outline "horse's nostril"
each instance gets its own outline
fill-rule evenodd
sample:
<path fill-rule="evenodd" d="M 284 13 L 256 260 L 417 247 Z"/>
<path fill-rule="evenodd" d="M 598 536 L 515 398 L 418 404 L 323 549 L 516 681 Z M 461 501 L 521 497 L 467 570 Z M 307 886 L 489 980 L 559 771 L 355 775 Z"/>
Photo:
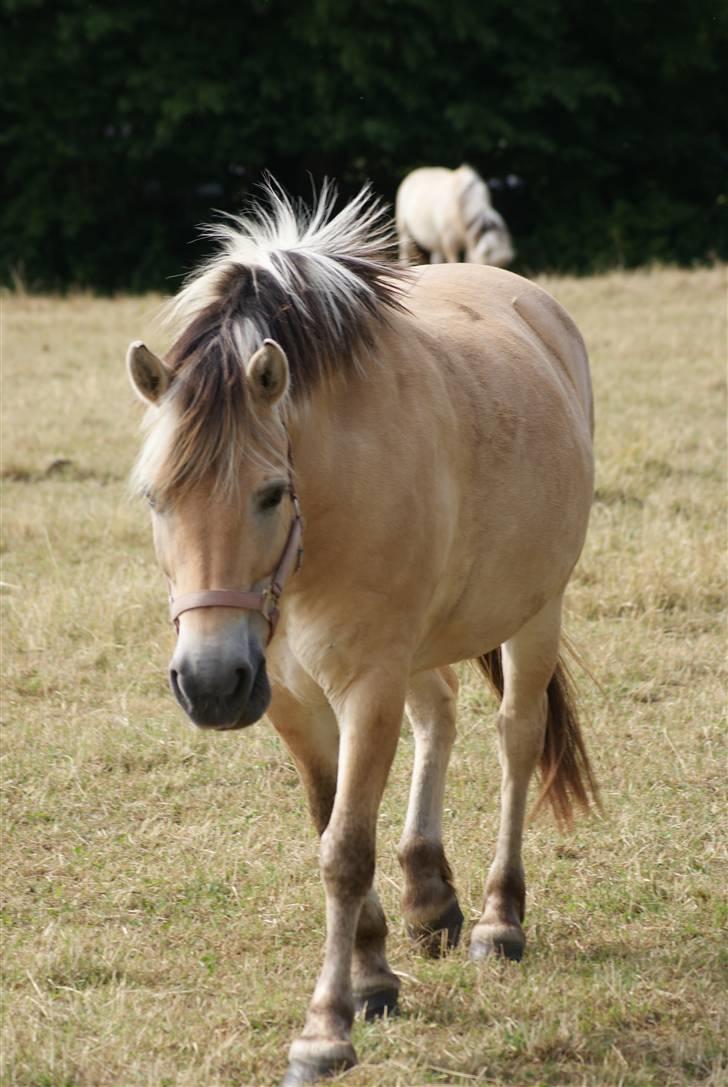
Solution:
<path fill-rule="evenodd" d="M 247 698 L 251 682 L 251 669 L 248 667 L 241 667 L 236 670 L 237 680 L 231 699 L 235 702 L 239 701 L 244 702 Z"/>
<path fill-rule="evenodd" d="M 169 674 L 172 691 L 178 701 L 184 704 L 187 700 L 180 683 L 178 670 L 170 667 Z"/>

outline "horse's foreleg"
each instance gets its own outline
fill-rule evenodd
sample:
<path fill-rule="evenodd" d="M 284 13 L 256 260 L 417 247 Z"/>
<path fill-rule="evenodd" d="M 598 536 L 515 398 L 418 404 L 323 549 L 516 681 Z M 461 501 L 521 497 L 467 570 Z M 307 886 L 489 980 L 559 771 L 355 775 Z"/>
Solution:
<path fill-rule="evenodd" d="M 441 236 L 441 242 L 440 246 L 441 252 L 441 261 L 447 263 L 458 263 L 461 259 L 461 240 L 459 236 L 445 231 Z"/>
<path fill-rule="evenodd" d="M 267 714 L 293 756 L 301 780 L 304 785 L 313 822 L 319 835 L 323 834 L 329 822 L 335 799 L 339 751 L 339 730 L 334 712 L 326 700 L 315 706 L 303 706 L 284 689 L 276 688 Z M 352 980 L 355 1008 L 369 1019 L 395 1010 L 400 982 L 388 965 L 385 950 L 387 928 L 385 916 L 375 889 L 371 886 L 362 906 L 357 927 L 352 962 Z"/>
<path fill-rule="evenodd" d="M 326 897 L 326 938 L 323 964 L 308 1011 L 304 1032 L 292 1045 L 285 1087 L 305 1083 L 357 1063 L 350 1037 L 354 1011 L 352 972 L 360 914 L 371 888 L 375 865 L 375 833 L 378 808 L 397 743 L 405 696 L 382 675 L 371 675 L 368 680 L 350 685 L 339 709 L 340 743 L 336 793 L 330 818 L 321 840 L 321 869 Z"/>
<path fill-rule="evenodd" d="M 549 604 L 502 647 L 504 691 L 498 718 L 499 754 L 502 769 L 500 822 L 495 856 L 486 881 L 483 912 L 471 935 L 470 958 L 477 961 L 495 952 L 517 961 L 521 958 L 525 944 L 522 922 L 525 914 L 525 880 L 521 852 L 528 786 L 543 749 L 547 714 L 547 689 L 557 663 L 560 631 L 561 599 Z"/>
<path fill-rule="evenodd" d="M 436 956 L 445 948 L 457 945 L 463 921 L 442 842 L 442 814 L 447 767 L 455 735 L 456 699 L 459 682 L 453 669 L 443 668 L 418 675 L 411 683 L 407 696 L 407 714 L 412 726 L 415 742 L 415 756 L 407 816 L 398 851 L 404 877 L 402 906 L 410 935 L 425 953 Z"/>

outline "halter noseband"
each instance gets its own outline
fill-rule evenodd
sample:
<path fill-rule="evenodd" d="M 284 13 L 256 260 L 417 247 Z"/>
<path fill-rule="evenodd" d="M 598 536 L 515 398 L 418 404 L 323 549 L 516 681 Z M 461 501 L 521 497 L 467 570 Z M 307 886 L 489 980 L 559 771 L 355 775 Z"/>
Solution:
<path fill-rule="evenodd" d="M 289 438 L 288 453 L 289 492 L 293 506 L 294 516 L 281 557 L 271 576 L 269 585 L 261 590 L 205 590 L 183 594 L 175 598 L 170 597 L 170 619 L 179 632 L 179 616 L 186 611 L 209 607 L 224 607 L 260 611 L 269 624 L 268 644 L 274 635 L 279 616 L 279 600 L 288 578 L 300 568 L 303 554 L 302 540 L 303 524 L 299 501 L 293 482 L 291 447 Z"/>

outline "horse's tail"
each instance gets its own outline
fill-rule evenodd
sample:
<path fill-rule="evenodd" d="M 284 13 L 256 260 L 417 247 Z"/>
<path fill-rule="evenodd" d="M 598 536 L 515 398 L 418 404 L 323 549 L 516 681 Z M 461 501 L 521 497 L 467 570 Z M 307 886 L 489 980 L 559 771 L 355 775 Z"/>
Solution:
<path fill-rule="evenodd" d="M 573 682 L 563 661 L 559 660 L 547 689 L 548 708 L 543 750 L 540 759 L 541 789 L 532 814 L 536 814 L 547 801 L 558 823 L 570 827 L 573 822 L 573 812 L 575 806 L 586 812 L 592 802 L 598 809 L 600 805 L 598 787 L 590 765 L 577 714 Z M 500 646 L 476 659 L 486 679 L 499 698 L 503 696 L 503 676 L 501 651 Z"/>

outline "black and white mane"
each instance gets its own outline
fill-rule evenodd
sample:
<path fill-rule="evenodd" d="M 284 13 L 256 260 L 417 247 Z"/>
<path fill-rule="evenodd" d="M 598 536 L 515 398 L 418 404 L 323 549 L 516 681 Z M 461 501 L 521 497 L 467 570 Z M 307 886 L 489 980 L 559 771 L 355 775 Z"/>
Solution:
<path fill-rule="evenodd" d="M 365 365 L 378 336 L 396 311 L 404 310 L 402 291 L 408 274 L 393 261 L 389 215 L 367 188 L 334 215 L 335 192 L 325 185 L 312 211 L 296 208 L 274 184 L 266 185 L 267 207 L 250 217 L 230 217 L 224 222 L 205 227 L 204 234 L 219 241 L 219 251 L 193 275 L 167 307 L 166 320 L 179 332 L 165 360 L 173 378 L 169 391 L 150 421 L 150 432 L 135 473 L 138 485 L 172 497 L 184 486 L 211 475 L 223 483 L 231 483 L 241 450 L 263 436 L 251 408 L 245 375 L 246 362 L 267 337 L 279 343 L 289 358 L 291 408 L 321 382 Z"/>

